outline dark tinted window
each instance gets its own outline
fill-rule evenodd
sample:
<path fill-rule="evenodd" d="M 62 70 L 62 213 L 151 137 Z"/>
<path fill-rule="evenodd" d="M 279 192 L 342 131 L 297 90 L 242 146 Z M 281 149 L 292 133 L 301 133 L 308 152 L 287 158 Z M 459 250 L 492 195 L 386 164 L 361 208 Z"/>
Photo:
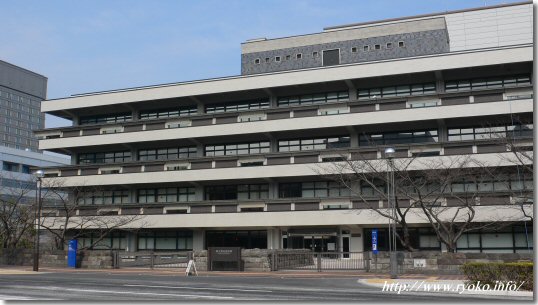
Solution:
<path fill-rule="evenodd" d="M 336 65 L 340 64 L 340 57 L 339 50 L 337 49 L 333 50 L 327 50 L 323 51 L 323 66 L 329 66 Z"/>

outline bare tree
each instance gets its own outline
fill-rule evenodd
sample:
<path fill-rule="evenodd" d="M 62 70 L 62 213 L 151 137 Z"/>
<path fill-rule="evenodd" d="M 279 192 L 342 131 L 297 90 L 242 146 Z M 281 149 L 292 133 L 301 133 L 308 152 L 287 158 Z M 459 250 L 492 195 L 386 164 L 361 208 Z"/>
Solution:
<path fill-rule="evenodd" d="M 399 158 L 391 161 L 384 159 L 377 159 L 369 160 L 360 156 L 356 160 L 349 160 L 345 158 L 340 162 L 334 162 L 324 166 L 321 171 L 328 177 L 337 181 L 350 190 L 351 194 L 362 202 L 364 207 L 395 223 L 400 230 L 395 232 L 396 237 L 407 250 L 414 251 L 409 232 L 409 216 L 418 217 L 424 219 L 435 233 L 439 242 L 446 246 L 447 251 L 452 252 L 456 251 L 456 242 L 464 233 L 483 228 L 502 225 L 506 223 L 492 217 L 486 221 L 480 223 L 476 222 L 476 206 L 479 200 L 484 193 L 480 188 L 481 183 L 488 181 L 496 174 L 496 167 L 480 163 L 473 156 L 449 156 L 422 158 Z M 379 201 L 389 201 L 389 196 L 386 190 L 386 186 L 391 183 L 388 171 L 394 172 L 394 196 L 393 200 L 395 213 L 391 212 L 386 206 L 379 208 Z"/>
<path fill-rule="evenodd" d="M 400 196 L 402 188 L 409 187 L 398 182 L 395 192 L 394 203 L 395 214 L 386 206 L 380 207 L 379 202 L 381 201 L 385 203 L 389 201 L 389 196 L 385 187 L 390 183 L 388 174 L 389 164 L 384 160 L 368 160 L 363 156 L 357 153 L 359 160 L 348 160 L 347 156 L 342 156 L 343 162 L 332 162 L 315 170 L 330 179 L 335 180 L 350 191 L 351 196 L 356 197 L 366 209 L 374 211 L 382 217 L 396 224 L 401 229 L 401 233 L 397 231 L 396 236 L 399 241 L 407 250 L 412 251 L 416 250 L 412 245 L 407 218 L 412 207 L 409 203 L 408 197 Z M 401 175 L 407 175 L 410 165 L 414 162 L 415 158 L 397 160 L 391 164 L 392 169 L 395 174 L 395 180 L 402 181 L 407 181 L 410 179 L 402 179 Z"/>
<path fill-rule="evenodd" d="M 104 213 L 97 211 L 86 216 L 83 212 L 88 206 L 85 200 L 88 194 L 103 192 L 103 188 L 85 186 L 67 187 L 62 179 L 56 178 L 48 181 L 45 187 L 46 191 L 43 197 L 48 199 L 51 204 L 47 207 L 48 213 L 44 213 L 42 219 L 42 227 L 50 233 L 54 238 L 54 245 L 56 249 L 64 249 L 67 244 L 68 239 L 76 239 L 86 236 L 89 232 L 94 233 L 92 243 L 80 248 L 85 249 L 92 248 L 105 239 L 110 233 L 120 230 L 137 230 L 143 228 L 146 224 L 142 221 L 143 215 L 138 214 L 130 215 L 118 215 L 113 213 L 107 214 L 110 210 L 103 206 L 93 206 L 103 208 Z"/>
<path fill-rule="evenodd" d="M 0 239 L 3 248 L 22 248 L 20 247 L 30 248 L 32 244 L 32 237 L 35 232 L 33 229 L 35 218 L 35 188 L 36 184 L 34 180 L 26 181 L 21 181 L 20 178 L 4 175 L 0 180 L 4 180 L 0 195 Z"/>

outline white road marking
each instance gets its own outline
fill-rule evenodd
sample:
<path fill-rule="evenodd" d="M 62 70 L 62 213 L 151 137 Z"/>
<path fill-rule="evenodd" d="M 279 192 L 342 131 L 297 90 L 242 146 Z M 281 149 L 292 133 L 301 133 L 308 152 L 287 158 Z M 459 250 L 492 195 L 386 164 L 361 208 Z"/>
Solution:
<path fill-rule="evenodd" d="M 141 292 L 121 291 L 100 290 L 90 289 L 67 288 L 63 287 L 45 287 L 23 286 L 14 285 L 12 286 L 8 286 L 6 287 L 19 288 L 31 289 L 54 290 L 63 291 L 86 292 L 104 293 L 117 294 L 142 295 L 167 296 L 183 297 L 192 298 L 197 298 L 218 299 L 234 299 L 234 297 L 215 296 L 195 295 L 182 294 L 160 293 Z"/>
<path fill-rule="evenodd" d="M 178 286 L 164 286 L 152 285 L 130 284 L 125 284 L 122 286 L 137 287 L 159 288 L 184 289 L 203 290 L 210 290 L 231 291 L 252 292 L 274 292 L 270 290 L 246 289 L 226 288 L 214 288 L 200 287 Z"/>

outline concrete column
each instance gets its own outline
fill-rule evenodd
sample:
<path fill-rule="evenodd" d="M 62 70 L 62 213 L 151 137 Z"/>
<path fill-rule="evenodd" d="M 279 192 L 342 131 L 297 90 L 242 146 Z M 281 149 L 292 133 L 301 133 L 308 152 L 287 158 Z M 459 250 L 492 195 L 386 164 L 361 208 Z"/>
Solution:
<path fill-rule="evenodd" d="M 193 230 L 193 250 L 197 251 L 198 250 L 204 250 L 205 238 L 205 231 L 202 229 L 196 229 L 198 230 Z"/>
<path fill-rule="evenodd" d="M 129 202 L 132 203 L 137 203 L 138 198 L 137 197 L 137 190 L 134 188 L 130 188 L 129 191 Z"/>
<path fill-rule="evenodd" d="M 267 249 L 281 249 L 281 234 L 280 229 L 273 229 L 269 228 L 271 229 L 267 229 Z"/>
<path fill-rule="evenodd" d="M 138 121 L 139 119 L 139 115 L 140 111 L 137 109 L 133 109 L 131 113 L 132 113 L 132 121 Z"/>
<path fill-rule="evenodd" d="M 355 88 L 349 88 L 349 99 L 350 101 L 354 101 L 358 99 L 357 93 L 357 89 Z"/>
<path fill-rule="evenodd" d="M 276 182 L 269 182 L 269 199 L 278 199 L 278 183 Z"/>
<path fill-rule="evenodd" d="M 277 96 L 273 95 L 271 95 L 269 99 L 269 104 L 270 108 L 276 108 L 278 107 Z"/>
<path fill-rule="evenodd" d="M 443 120 L 438 120 L 438 132 L 439 142 L 444 142 L 448 141 L 448 130 Z"/>
<path fill-rule="evenodd" d="M 337 252 L 343 252 L 343 242 L 342 231 L 341 227 L 339 227 L 337 233 L 338 231 L 337 240 Z"/>
<path fill-rule="evenodd" d="M 80 124 L 80 117 L 78 116 L 71 116 L 72 124 L 72 126 L 79 126 Z"/>
<path fill-rule="evenodd" d="M 350 252 L 360 252 L 364 251 L 364 239 L 369 237 L 365 237 L 364 234 L 363 228 L 356 228 L 351 230 L 350 245 Z"/>
<path fill-rule="evenodd" d="M 273 153 L 278 152 L 278 140 L 273 138 L 273 139 L 270 140 L 270 152 Z"/>
<path fill-rule="evenodd" d="M 196 146 L 197 150 L 197 157 L 203 157 L 204 155 L 204 145 L 202 143 L 198 143 Z"/>
<path fill-rule="evenodd" d="M 350 147 L 354 148 L 359 147 L 359 135 L 357 131 L 352 127 L 348 127 L 350 128 L 347 128 L 350 135 Z"/>
<path fill-rule="evenodd" d="M 444 78 L 442 74 L 442 71 L 435 71 L 436 84 L 436 88 L 438 93 L 444 93 L 445 91 L 444 82 Z"/>
<path fill-rule="evenodd" d="M 199 185 L 196 185 L 195 188 L 195 200 L 198 201 L 203 201 L 204 199 L 204 190 L 203 186 Z"/>

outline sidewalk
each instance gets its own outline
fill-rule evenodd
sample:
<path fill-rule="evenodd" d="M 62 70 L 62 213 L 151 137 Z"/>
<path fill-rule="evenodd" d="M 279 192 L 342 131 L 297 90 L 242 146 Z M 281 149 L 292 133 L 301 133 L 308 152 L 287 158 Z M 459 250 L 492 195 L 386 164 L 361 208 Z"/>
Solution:
<path fill-rule="evenodd" d="M 198 276 L 226 276 L 249 277 L 304 277 L 319 278 L 342 277 L 352 277 L 361 279 L 390 280 L 389 274 L 373 273 L 367 273 L 363 271 L 351 270 L 340 270 L 318 272 L 314 270 L 286 270 L 284 271 L 262 272 L 215 271 L 198 271 Z M 185 276 L 185 268 L 164 268 L 160 269 L 138 268 L 108 269 L 88 269 L 60 267 L 40 267 L 38 272 L 32 272 L 32 266 L 0 266 L 0 275 L 5 274 L 32 274 L 56 272 L 64 272 L 83 273 L 87 272 L 96 273 L 111 273 L 118 274 L 141 273 L 156 275 L 178 275 Z M 460 275 L 438 275 L 412 274 L 406 274 L 399 277 L 403 279 L 443 280 L 462 280 L 465 278 Z"/>

